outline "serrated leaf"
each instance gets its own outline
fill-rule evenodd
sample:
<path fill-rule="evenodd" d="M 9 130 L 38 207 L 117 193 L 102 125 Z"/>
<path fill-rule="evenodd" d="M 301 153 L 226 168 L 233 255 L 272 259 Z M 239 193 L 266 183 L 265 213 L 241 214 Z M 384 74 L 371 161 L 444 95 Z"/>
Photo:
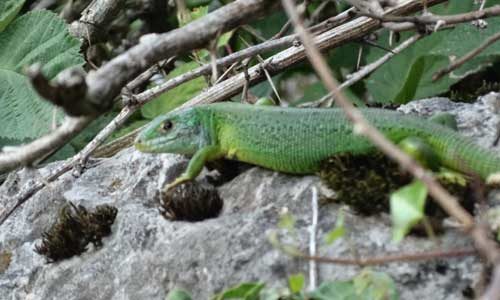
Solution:
<path fill-rule="evenodd" d="M 166 113 L 186 102 L 204 89 L 207 85 L 203 77 L 199 77 L 174 88 L 162 94 L 150 102 L 144 105 L 141 109 L 142 116 L 147 119 L 152 119 L 159 115 Z M 167 80 L 185 73 L 199 66 L 196 62 L 188 62 L 179 66 L 175 69 L 167 76 Z"/>
<path fill-rule="evenodd" d="M 2 32 L 7 26 L 16 16 L 22 7 L 25 1 L 26 0 L 2 0 L 0 3 L 0 32 Z"/>
<path fill-rule="evenodd" d="M 166 300 L 190 300 L 192 299 L 190 295 L 185 291 L 180 289 L 175 289 L 171 291 L 167 294 Z"/>
<path fill-rule="evenodd" d="M 414 181 L 414 182 L 402 188 L 391 194 L 390 199 L 390 209 L 393 228 L 393 240 L 399 243 L 415 224 L 422 220 L 424 213 L 425 202 L 427 195 L 427 187 L 420 181 Z"/>
<path fill-rule="evenodd" d="M 304 287 L 305 283 L 305 278 L 303 274 L 302 273 L 298 273 L 300 274 L 297 274 L 289 276 L 288 280 L 288 284 L 290 292 L 295 294 L 301 292 Z"/>
<path fill-rule="evenodd" d="M 56 15 L 48 11 L 33 11 L 18 18 L 7 27 L 5 31 L 0 33 L 0 101 L 2 125 L 0 129 L 0 136 L 7 138 L 18 140 L 37 137 L 50 131 L 54 113 L 54 107 L 40 98 L 32 88 L 27 78 L 23 73 L 24 68 L 35 63 L 41 63 L 43 73 L 50 79 L 54 78 L 61 70 L 73 66 L 83 64 L 84 60 L 79 53 L 80 42 L 69 34 L 67 27 L 63 20 Z"/>
<path fill-rule="evenodd" d="M 265 284 L 261 283 L 243 283 L 236 286 L 226 290 L 214 296 L 213 299 L 216 300 L 239 299 L 244 300 L 258 300 L 260 291 L 264 288 Z"/>

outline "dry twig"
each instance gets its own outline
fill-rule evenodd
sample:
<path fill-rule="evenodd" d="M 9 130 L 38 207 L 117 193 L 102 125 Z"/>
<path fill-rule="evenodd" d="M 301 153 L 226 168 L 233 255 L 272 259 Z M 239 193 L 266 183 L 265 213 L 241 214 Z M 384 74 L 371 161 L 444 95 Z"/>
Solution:
<path fill-rule="evenodd" d="M 500 293 L 496 293 L 500 280 L 500 252 L 495 242 L 488 238 L 488 231 L 486 227 L 476 225 L 473 218 L 464 208 L 460 206 L 456 198 L 451 195 L 435 180 L 431 174 L 427 172 L 416 162 L 402 151 L 375 128 L 368 123 L 359 110 L 355 108 L 343 94 L 338 87 L 338 85 L 324 59 L 314 44 L 313 40 L 302 24 L 299 16 L 296 11 L 292 0 L 282 0 L 283 5 L 303 43 L 309 59 L 313 67 L 327 87 L 333 94 L 337 103 L 344 111 L 348 119 L 350 119 L 354 125 L 355 132 L 363 135 L 369 139 L 375 146 L 389 157 L 394 160 L 404 169 L 408 171 L 416 178 L 421 180 L 427 187 L 431 196 L 448 214 L 456 219 L 461 223 L 465 232 L 469 232 L 474 240 L 477 250 L 487 258 L 490 263 L 494 265 L 494 276 L 483 298 L 489 300 L 500 299 Z"/>

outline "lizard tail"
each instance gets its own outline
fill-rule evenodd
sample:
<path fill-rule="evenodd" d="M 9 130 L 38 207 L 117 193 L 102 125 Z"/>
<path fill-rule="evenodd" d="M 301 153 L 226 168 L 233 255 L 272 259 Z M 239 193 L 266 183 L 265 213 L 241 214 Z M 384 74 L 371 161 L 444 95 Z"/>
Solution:
<path fill-rule="evenodd" d="M 466 174 L 477 175 L 483 179 L 485 179 L 492 173 L 500 172 L 500 157 L 490 149 L 483 148 L 475 143 L 471 140 L 463 137 L 457 133 L 453 132 L 449 132 L 447 136 L 440 135 L 439 140 L 430 136 L 430 141 L 438 150 L 437 152 L 444 166 L 454 169 Z"/>

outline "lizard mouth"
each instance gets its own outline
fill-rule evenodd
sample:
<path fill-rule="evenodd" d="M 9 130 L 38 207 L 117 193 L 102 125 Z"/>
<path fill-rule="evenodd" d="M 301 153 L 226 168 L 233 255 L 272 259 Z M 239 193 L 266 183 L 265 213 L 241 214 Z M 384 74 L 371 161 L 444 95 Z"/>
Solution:
<path fill-rule="evenodd" d="M 154 151 L 155 147 L 156 149 L 155 144 L 159 144 L 158 143 L 154 141 L 157 139 L 148 139 L 142 136 L 138 136 L 134 142 L 134 145 L 136 149 L 142 152 L 150 152 Z"/>
<path fill-rule="evenodd" d="M 148 144 L 147 142 L 135 142 L 134 145 L 136 149 L 142 152 L 146 152 L 151 148 Z"/>
<path fill-rule="evenodd" d="M 140 137 L 138 137 L 134 143 L 135 148 L 140 151 L 143 152 L 161 152 L 161 150 L 162 146 L 169 145 L 169 143 L 173 140 L 175 140 L 175 137 L 163 137 L 152 139 L 144 139 Z"/>

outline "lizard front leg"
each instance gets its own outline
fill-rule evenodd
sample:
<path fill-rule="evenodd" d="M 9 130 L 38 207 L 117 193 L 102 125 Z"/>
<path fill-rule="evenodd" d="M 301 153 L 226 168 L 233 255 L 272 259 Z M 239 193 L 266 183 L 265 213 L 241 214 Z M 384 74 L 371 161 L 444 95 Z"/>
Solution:
<path fill-rule="evenodd" d="M 185 172 L 164 188 L 164 192 L 165 192 L 178 185 L 187 181 L 192 180 L 198 176 L 206 162 L 219 158 L 223 156 L 219 146 L 213 145 L 209 145 L 211 146 L 206 146 L 198 150 L 191 159 Z"/>

